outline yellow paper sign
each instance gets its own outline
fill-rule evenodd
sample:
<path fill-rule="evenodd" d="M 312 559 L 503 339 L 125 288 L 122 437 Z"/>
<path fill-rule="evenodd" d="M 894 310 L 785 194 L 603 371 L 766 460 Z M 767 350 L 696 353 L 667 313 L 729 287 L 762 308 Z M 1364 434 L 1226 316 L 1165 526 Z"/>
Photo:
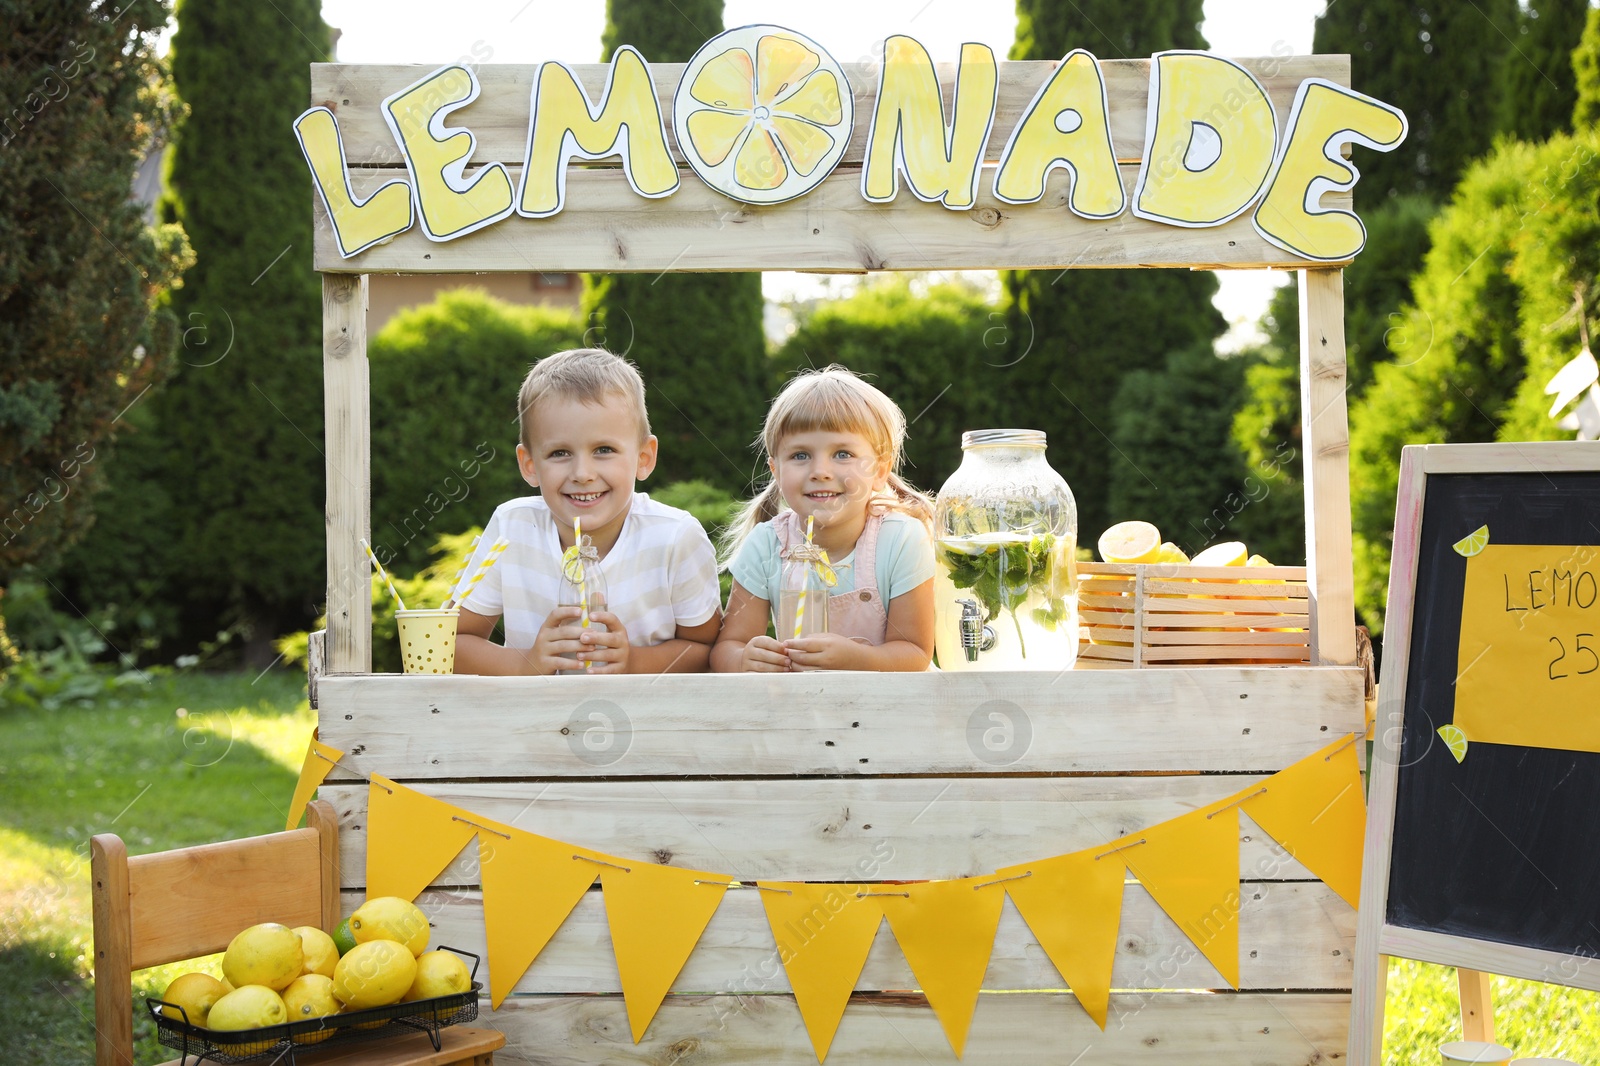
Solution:
<path fill-rule="evenodd" d="M 1459 646 L 1453 723 L 1469 743 L 1487 743 L 1600 753 L 1600 545 L 1506 545 L 1488 544 L 1467 559 Z"/>

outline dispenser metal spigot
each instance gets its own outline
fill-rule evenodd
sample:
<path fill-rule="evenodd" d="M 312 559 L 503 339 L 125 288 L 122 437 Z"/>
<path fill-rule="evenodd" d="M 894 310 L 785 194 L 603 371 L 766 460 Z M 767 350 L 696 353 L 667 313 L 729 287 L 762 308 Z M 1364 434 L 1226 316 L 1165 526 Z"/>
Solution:
<path fill-rule="evenodd" d="M 976 600 L 963 598 L 958 601 L 962 608 L 959 624 L 961 644 L 967 662 L 976 662 L 980 652 L 992 650 L 996 641 L 996 633 L 993 627 L 985 624 L 986 613 Z"/>

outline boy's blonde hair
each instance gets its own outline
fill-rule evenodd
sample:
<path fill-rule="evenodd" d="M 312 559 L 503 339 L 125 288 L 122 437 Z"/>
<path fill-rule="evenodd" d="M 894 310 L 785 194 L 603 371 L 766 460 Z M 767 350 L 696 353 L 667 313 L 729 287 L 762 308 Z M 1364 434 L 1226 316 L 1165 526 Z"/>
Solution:
<path fill-rule="evenodd" d="M 535 362 L 522 383 L 518 401 L 520 440 L 523 445 L 531 449 L 533 412 L 539 402 L 548 398 L 570 399 L 598 405 L 609 395 L 621 395 L 637 416 L 641 441 L 650 435 L 644 384 L 634 364 L 602 348 L 582 348 L 557 352 Z"/>
<path fill-rule="evenodd" d="M 934 506 L 929 496 L 912 486 L 898 474 L 906 432 L 906 420 L 900 409 L 887 395 L 845 367 L 834 364 L 819 370 L 802 372 L 783 386 L 769 410 L 759 442 L 764 458 L 777 456 L 782 438 L 793 434 L 820 431 L 857 433 L 866 439 L 877 457 L 890 461 L 887 488 L 872 501 L 932 524 Z M 755 526 L 776 516 L 784 504 L 775 478 L 769 480 L 758 495 L 742 508 L 722 534 L 722 564 L 726 567 Z"/>

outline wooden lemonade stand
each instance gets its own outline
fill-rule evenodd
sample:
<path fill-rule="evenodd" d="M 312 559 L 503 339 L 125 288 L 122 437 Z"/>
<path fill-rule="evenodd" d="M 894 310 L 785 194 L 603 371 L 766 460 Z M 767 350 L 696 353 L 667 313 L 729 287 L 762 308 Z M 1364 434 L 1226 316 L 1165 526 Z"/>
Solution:
<path fill-rule="evenodd" d="M 889 202 L 872 202 L 859 191 L 880 71 L 846 63 L 856 126 L 837 168 L 806 195 L 771 207 L 735 203 L 691 174 L 669 120 L 684 65 L 649 65 L 682 184 L 669 196 L 640 196 L 614 156 L 565 170 L 564 207 L 549 217 L 511 217 L 453 241 L 413 229 L 345 256 L 321 199 L 316 209 L 316 267 L 323 273 L 329 586 L 325 672 L 315 681 L 320 740 L 346 753 L 319 793 L 338 813 L 344 913 L 364 899 L 369 775 L 377 774 L 495 821 L 635 859 L 758 880 L 909 881 L 967 878 L 1046 854 L 1089 848 L 1233 794 L 1366 726 L 1353 606 L 1341 263 L 1311 263 L 1263 238 L 1247 212 L 1217 226 L 1169 226 L 1128 212 L 1092 220 L 1069 209 L 1069 175 L 1056 168 L 1038 203 L 1008 203 L 991 195 L 991 170 L 1056 62 L 1000 62 L 975 202 L 961 211 L 923 202 L 907 188 Z M 369 445 L 367 274 L 590 271 L 1063 269 L 1107 267 L 1299 270 L 1309 661 L 1282 665 L 970 673 L 605 676 L 554 679 L 372 674 L 370 657 Z M 1244 817 L 1240 819 L 1239 984 L 1234 989 L 1138 882 L 1125 885 L 1106 1028 L 1088 1018 L 1015 910 L 1006 903 L 964 1053 L 964 1062 L 1297 1063 L 1334 1061 L 1347 1052 L 1356 911 Z M 775 952 L 757 890 L 731 888 L 641 1042 L 632 1041 L 596 884 L 496 1011 L 479 1017 L 509 1040 L 497 1062 L 814 1062 L 816 1057 Z M 836 1063 L 952 1061 L 951 1048 L 892 937 L 877 938 L 830 1050 Z M 356 201 L 409 174 L 381 105 L 426 73 L 421 67 L 314 64 L 312 104 L 334 113 Z M 498 161 L 516 181 L 528 159 L 530 98 L 540 67 L 485 65 L 474 73 L 482 91 L 454 121 L 472 130 L 472 171 Z M 468 846 L 418 898 L 440 941 L 482 952 L 486 938 L 477 851 Z M 1151 60 L 1100 62 L 1121 184 L 1132 194 L 1145 147 Z M 1238 60 L 1270 97 L 1281 135 L 1305 78 L 1349 85 L 1347 56 Z M 998 712 L 1024 739 L 999 754 L 973 740 Z M 570 67 L 592 101 L 600 97 L 611 67 Z M 937 65 L 946 113 L 955 108 L 955 64 Z M 1349 194 L 1333 191 L 1323 207 L 1348 208 Z"/>

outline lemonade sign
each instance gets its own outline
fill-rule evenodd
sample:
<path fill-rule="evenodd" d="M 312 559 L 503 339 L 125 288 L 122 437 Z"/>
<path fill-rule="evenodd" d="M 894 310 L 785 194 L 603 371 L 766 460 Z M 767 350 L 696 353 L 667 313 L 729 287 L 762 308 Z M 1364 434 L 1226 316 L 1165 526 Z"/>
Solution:
<path fill-rule="evenodd" d="M 1488 527 L 1481 527 L 1455 544 L 1455 551 L 1467 556 L 1453 721 L 1439 732 L 1459 762 L 1473 742 L 1600 753 L 1600 547 L 1592 545 L 1492 544 Z"/>
<path fill-rule="evenodd" d="M 383 116 L 409 173 L 358 199 L 336 116 L 328 107 L 311 107 L 297 118 L 294 129 L 329 217 L 340 256 L 349 259 L 420 224 L 429 241 L 453 241 L 513 216 L 546 219 L 563 211 L 568 163 L 617 157 L 632 192 L 644 198 L 670 197 L 681 185 L 679 161 L 668 144 L 668 119 L 683 163 L 705 185 L 742 204 L 770 206 L 798 199 L 817 188 L 840 163 L 855 133 L 856 96 L 843 67 L 817 41 L 781 26 L 757 25 L 730 30 L 706 42 L 683 69 L 668 115 L 663 115 L 648 65 L 637 49 L 618 48 L 598 100 L 590 101 L 571 68 L 557 62 L 540 63 L 529 94 L 528 136 L 519 178 L 499 161 L 465 172 L 477 144 L 471 129 L 446 123 L 481 94 L 473 68 L 454 64 L 441 67 L 382 101 Z M 1406 118 L 1397 108 L 1321 78 L 1301 81 L 1283 136 L 1266 90 L 1244 66 L 1203 52 L 1167 51 L 1151 57 L 1146 147 L 1130 203 L 1119 174 L 1105 85 L 1096 57 L 1082 49 L 1070 52 L 1041 84 L 990 171 L 990 191 L 1003 203 L 1039 202 L 1052 170 L 1070 174 L 1069 210 L 1084 219 L 1105 220 L 1125 213 L 1178 228 L 1215 228 L 1253 209 L 1253 227 L 1267 241 L 1307 261 L 1347 261 L 1364 246 L 1365 229 L 1354 213 L 1319 206 L 1323 193 L 1350 190 L 1360 175 L 1340 154 L 1347 143 L 1390 152 L 1407 136 Z M 999 97 L 999 66 L 990 47 L 963 44 L 948 112 L 933 58 L 917 40 L 897 34 L 884 42 L 860 170 L 859 194 L 870 203 L 891 203 L 904 185 L 920 200 L 963 212 L 976 204 Z"/>

